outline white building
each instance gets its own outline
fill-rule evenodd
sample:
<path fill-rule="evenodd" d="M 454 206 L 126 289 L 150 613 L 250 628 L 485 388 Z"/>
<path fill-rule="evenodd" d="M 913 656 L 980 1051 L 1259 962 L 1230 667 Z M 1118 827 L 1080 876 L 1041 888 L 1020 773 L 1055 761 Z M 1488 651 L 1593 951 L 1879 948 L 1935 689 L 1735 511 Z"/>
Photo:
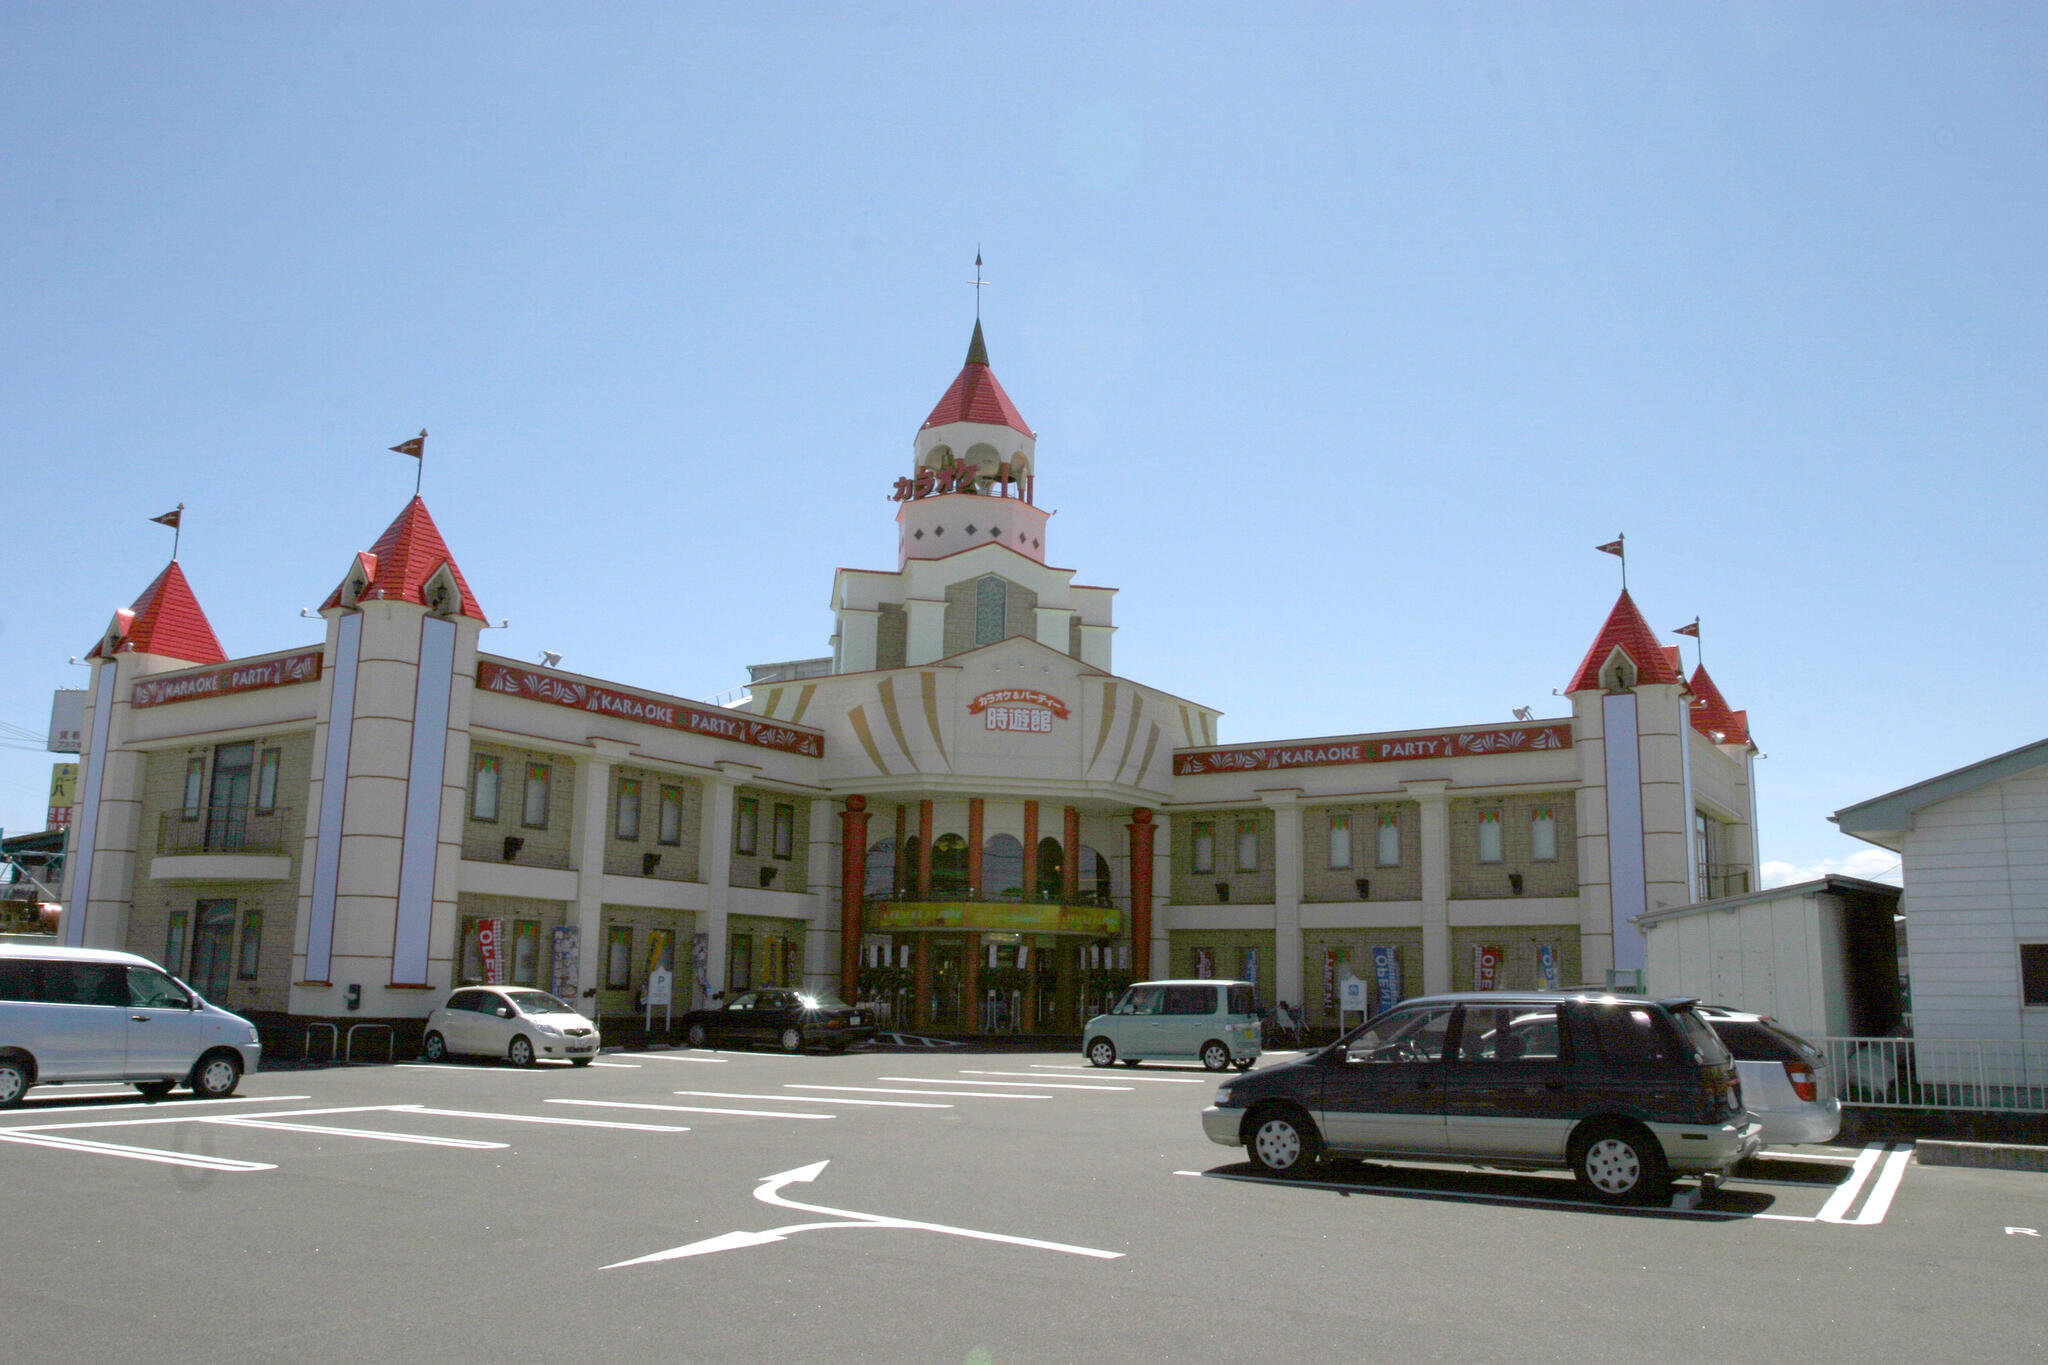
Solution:
<path fill-rule="evenodd" d="M 1114 672 L 1114 588 L 1081 584 L 1052 558 L 1035 436 L 995 378 L 978 323 L 964 366 L 915 436 L 897 491 L 895 566 L 835 574 L 830 659 L 762 667 L 745 711 L 485 654 L 482 610 L 422 501 L 412 500 L 371 549 L 330 570 L 324 636 L 300 649 L 230 660 L 174 562 L 96 644 L 64 938 L 156 956 L 224 1005 L 273 1021 L 355 1018 L 415 1024 L 452 983 L 498 977 L 548 986 L 609 1016 L 631 1012 L 652 966 L 670 962 L 691 993 L 800 982 L 889 1003 L 916 1028 L 1069 1031 L 1124 981 L 1164 973 L 1254 977 L 1265 999 L 1305 1003 L 1312 1022 L 1334 1022 L 1337 983 L 1349 972 L 1371 981 L 1377 1003 L 1426 990 L 1593 980 L 1643 965 L 1636 914 L 1753 889 L 1756 859 L 1749 729 L 1701 669 L 1688 680 L 1624 591 L 1569 681 L 1570 714 L 1546 719 L 1223 745 L 1215 708 Z"/>

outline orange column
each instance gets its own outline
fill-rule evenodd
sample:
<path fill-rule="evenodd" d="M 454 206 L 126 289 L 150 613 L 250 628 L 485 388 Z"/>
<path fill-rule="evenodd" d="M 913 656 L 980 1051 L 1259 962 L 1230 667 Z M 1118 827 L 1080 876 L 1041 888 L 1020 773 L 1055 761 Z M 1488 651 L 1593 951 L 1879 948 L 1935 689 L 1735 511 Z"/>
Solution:
<path fill-rule="evenodd" d="M 1022 879 L 1022 901 L 1029 902 L 1037 899 L 1038 806 L 1037 801 L 1028 801 L 1024 804 Z"/>
<path fill-rule="evenodd" d="M 1078 877 L 1078 856 L 1081 844 L 1080 837 L 1080 817 L 1077 807 L 1067 806 L 1064 811 L 1062 875 L 1061 899 L 1063 904 L 1073 905 L 1077 899 Z"/>
<path fill-rule="evenodd" d="M 919 804 L 919 847 L 916 871 L 916 900 L 924 902 L 931 900 L 932 874 L 932 852 L 934 809 L 932 801 L 926 799 Z"/>
<path fill-rule="evenodd" d="M 1134 979 L 1142 980 L 1151 976 L 1150 953 L 1152 932 L 1153 850 L 1156 830 L 1152 822 L 1154 813 L 1145 808 L 1136 808 L 1132 814 L 1132 823 L 1126 826 L 1129 837 L 1131 901 L 1132 967 Z"/>
<path fill-rule="evenodd" d="M 917 1028 L 927 1027 L 930 1021 L 931 965 L 929 934 L 919 934 L 916 938 L 914 953 L 914 984 L 913 1015 Z"/>
<path fill-rule="evenodd" d="M 974 797 L 969 800 L 967 895 L 970 901 L 981 899 L 984 828 L 984 798 Z"/>
<path fill-rule="evenodd" d="M 912 869 L 907 859 L 908 822 L 908 808 L 899 802 L 895 809 L 895 843 L 894 876 L 890 900 L 906 899 L 905 893 L 911 885 Z"/>
<path fill-rule="evenodd" d="M 842 941 L 840 990 L 850 1003 L 858 999 L 858 973 L 865 876 L 865 854 L 869 816 L 863 795 L 848 796 L 842 813 L 841 923 Z"/>

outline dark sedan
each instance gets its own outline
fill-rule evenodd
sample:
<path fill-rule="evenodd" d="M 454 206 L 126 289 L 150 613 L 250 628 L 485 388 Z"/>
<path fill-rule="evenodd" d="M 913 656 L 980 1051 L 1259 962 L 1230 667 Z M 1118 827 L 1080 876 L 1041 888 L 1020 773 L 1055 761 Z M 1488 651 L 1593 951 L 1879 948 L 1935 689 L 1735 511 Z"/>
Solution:
<path fill-rule="evenodd" d="M 786 989 L 748 991 L 708 1008 L 686 1012 L 680 1023 L 691 1047 L 772 1045 L 792 1054 L 809 1047 L 823 1047 L 835 1053 L 873 1038 L 876 1031 L 873 1012 L 856 1009 L 831 995 Z"/>

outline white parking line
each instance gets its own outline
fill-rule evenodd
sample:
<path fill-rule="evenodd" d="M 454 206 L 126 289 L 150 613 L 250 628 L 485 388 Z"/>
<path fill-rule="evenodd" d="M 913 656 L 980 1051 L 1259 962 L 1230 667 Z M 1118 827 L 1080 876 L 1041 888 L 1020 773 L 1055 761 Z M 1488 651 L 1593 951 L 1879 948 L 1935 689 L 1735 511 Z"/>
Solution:
<path fill-rule="evenodd" d="M 1819 1221 L 1864 1226 L 1881 1223 L 1902 1180 L 1904 1169 L 1914 1153 L 1911 1145 L 1870 1144 L 1857 1158 L 1850 1178 L 1830 1198 L 1817 1216 Z M 1853 1216 L 1848 1215 L 1864 1185 L 1874 1173 L 1877 1177 L 1860 1211 Z"/>
<path fill-rule="evenodd" d="M 670 1133 L 689 1132 L 689 1128 L 606 1121 L 433 1108 L 419 1105 L 389 1106 L 391 1112 L 540 1124 Z"/>
<path fill-rule="evenodd" d="M 374 1130 L 282 1122 L 276 1120 L 235 1116 L 212 1116 L 194 1120 L 211 1124 L 305 1133 L 317 1135 L 344 1136 L 421 1145 L 477 1150 L 506 1148 L 509 1144 L 490 1141 L 439 1137 Z"/>
<path fill-rule="evenodd" d="M 558 1098 L 551 1098 L 545 1102 L 560 1104 L 656 1111 L 711 1114 L 773 1118 L 809 1119 L 835 1119 L 836 1115 L 811 1112 L 765 1111 L 699 1106 L 684 1106 L 647 1103 Z"/>
<path fill-rule="evenodd" d="M 20 1132 L 0 1133 L 0 1141 L 4 1141 L 84 1154 L 102 1155 L 223 1172 L 246 1172 L 276 1169 L 275 1165 L 114 1144 Z"/>
<path fill-rule="evenodd" d="M 626 1054 L 645 1060 L 677 1062 L 690 1062 L 710 1064 L 725 1064 L 729 1058 L 698 1053 L 663 1053 Z"/>
<path fill-rule="evenodd" d="M 993 1093 L 948 1091 L 907 1090 L 878 1087 L 843 1085 L 824 1085 L 791 1083 L 788 1088 L 810 1090 L 943 1097 L 1033 1100 L 1048 1100 L 1055 1097 L 1042 1094 Z"/>
<path fill-rule="evenodd" d="M 596 1067 L 619 1069 L 640 1069 L 639 1064 L 598 1060 L 593 1060 L 589 1065 Z"/>
<path fill-rule="evenodd" d="M 900 1101 L 861 1099 L 834 1096 L 816 1097 L 726 1092 L 686 1091 L 672 1092 L 678 1096 L 708 1098 L 767 1100 L 786 1102 L 798 1102 L 923 1109 L 947 1109 L 956 1107 L 950 1104 L 915 1101 Z"/>
<path fill-rule="evenodd" d="M 116 1111 L 133 1112 L 151 1111 L 161 1114 L 195 1105 L 262 1104 L 311 1099 L 306 1095 L 285 1095 L 281 1096 L 239 1096 L 210 1100 L 198 1098 L 150 1102 L 137 1098 L 124 1103 L 52 1107 L 46 1112 L 71 1114 Z M 25 1131 L 86 1125 L 40 1123 L 0 1126 L 0 1131 Z M 10 1118 L 30 1117 L 34 1112 L 33 1105 L 25 1105 L 9 1114 Z M 175 1121 L 180 1115 L 170 1112 L 168 1117 L 152 1121 Z"/>
<path fill-rule="evenodd" d="M 977 1081 L 958 1081 L 945 1078 L 886 1076 L 880 1076 L 875 1079 L 887 1081 L 953 1085 L 968 1085 L 983 1084 L 1024 1089 L 1047 1090 L 1132 1091 L 1136 1087 L 1125 1085 L 1075 1084 L 1053 1081 L 1036 1081 L 1032 1082 L 991 1080 Z M 969 1074 L 992 1074 L 988 1073 L 964 1073 Z"/>
<path fill-rule="evenodd" d="M 1103 1081 L 1110 1081 L 1137 1083 L 1141 1082 L 1175 1084 L 1221 1084 L 1224 1078 L 1220 1076 L 1214 1079 L 1186 1077 L 1150 1076 L 1127 1074 L 1117 1075 L 1113 1074 L 1102 1077 Z M 1029 1072 L 962 1069 L 964 1075 L 1032 1077 L 1035 1073 Z M 1047 1079 L 1044 1084 L 1053 1083 Z"/>

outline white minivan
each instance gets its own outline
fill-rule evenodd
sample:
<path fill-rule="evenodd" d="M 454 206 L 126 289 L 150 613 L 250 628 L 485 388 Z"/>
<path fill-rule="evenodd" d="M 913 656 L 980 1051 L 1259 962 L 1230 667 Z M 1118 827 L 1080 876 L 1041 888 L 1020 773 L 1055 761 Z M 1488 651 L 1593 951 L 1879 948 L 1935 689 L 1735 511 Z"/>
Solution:
<path fill-rule="evenodd" d="M 1146 1059 L 1195 1059 L 1214 1072 L 1234 1066 L 1249 1071 L 1260 1055 L 1260 1016 L 1255 984 L 1243 981 L 1202 979 L 1141 982 L 1129 986 L 1108 1013 L 1090 1018 L 1083 1030 L 1083 1053 L 1094 1066 L 1107 1067 L 1118 1061 L 1131 1067 Z"/>
<path fill-rule="evenodd" d="M 127 952 L 14 942 L 0 942 L 0 1110 L 18 1104 L 29 1086 L 75 1082 L 126 1082 L 152 1099 L 183 1083 L 204 1099 L 232 1095 L 245 1071 L 256 1069 L 261 1057 L 257 1030 L 247 1019 L 214 1006 L 147 959 Z"/>

